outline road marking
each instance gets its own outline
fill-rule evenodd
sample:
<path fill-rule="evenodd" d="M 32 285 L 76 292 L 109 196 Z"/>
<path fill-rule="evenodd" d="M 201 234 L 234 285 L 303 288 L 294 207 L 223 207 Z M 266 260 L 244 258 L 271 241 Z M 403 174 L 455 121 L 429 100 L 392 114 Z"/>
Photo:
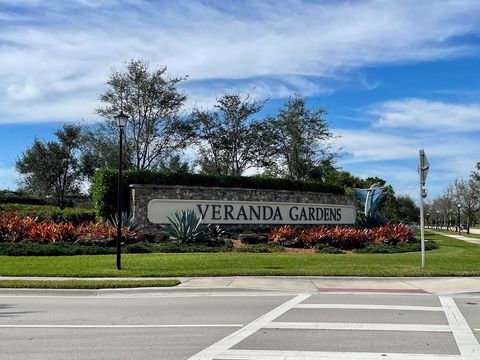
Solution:
<path fill-rule="evenodd" d="M 480 345 L 465 319 L 453 299 L 450 297 L 438 296 L 444 310 L 447 319 L 463 360 L 476 360 L 480 359 Z"/>
<path fill-rule="evenodd" d="M 233 333 L 189 358 L 188 360 L 209 360 L 216 359 L 224 352 L 229 349 L 267 325 L 269 323 L 306 299 L 312 295 L 310 294 L 301 294 L 284 303 Z"/>
<path fill-rule="evenodd" d="M 309 309 L 341 309 L 376 310 L 390 310 L 413 311 L 443 311 L 443 307 L 423 306 L 413 306 L 391 305 L 368 305 L 346 304 L 300 304 L 294 307 L 296 308 Z"/>
<path fill-rule="evenodd" d="M 81 324 L 75 325 L 51 324 L 53 325 L 37 324 L 15 324 L 9 325 L 1 324 L 0 328 L 200 328 L 223 327 L 242 327 L 242 324 L 187 324 L 183 325 L 179 324 L 155 324 L 149 325 L 137 324 L 139 325 L 134 324 L 128 325 L 130 324 L 121 325 L 123 324 L 116 324 L 108 325 L 110 324 L 89 325 Z"/>
<path fill-rule="evenodd" d="M 408 324 L 365 323 L 325 323 L 303 322 L 272 322 L 265 325 L 264 328 L 277 329 L 295 329 L 318 330 L 350 330 L 373 331 L 405 331 L 428 332 L 451 332 L 449 325 Z"/>
<path fill-rule="evenodd" d="M 347 293 L 345 292 L 352 293 L 378 293 L 393 294 L 391 293 L 398 294 L 402 293 L 405 294 L 428 294 L 425 290 L 417 288 L 412 289 L 396 288 L 354 288 L 349 288 L 327 287 L 317 287 L 317 290 L 321 293 L 329 293 L 334 292 Z"/>
<path fill-rule="evenodd" d="M 384 296 L 382 295 L 390 296 L 394 295 L 395 296 L 433 296 L 427 292 L 393 292 L 383 291 L 380 289 L 373 291 L 367 291 L 364 289 L 360 291 L 349 291 L 345 290 L 343 291 L 339 288 L 332 288 L 332 290 L 320 292 L 320 287 L 319 292 L 314 295 L 367 295 L 372 296 L 370 295 L 375 295 Z"/>
<path fill-rule="evenodd" d="M 396 360 L 463 360 L 459 355 L 425 354 L 382 353 L 345 352 L 326 352 L 304 351 L 287 351 L 265 350 L 228 350 L 215 358 L 219 360 L 321 360 Z"/>

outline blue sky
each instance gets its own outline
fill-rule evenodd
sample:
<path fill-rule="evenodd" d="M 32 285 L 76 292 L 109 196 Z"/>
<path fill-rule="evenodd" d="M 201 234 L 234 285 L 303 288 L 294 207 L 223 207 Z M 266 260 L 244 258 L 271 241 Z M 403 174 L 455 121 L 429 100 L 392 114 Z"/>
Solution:
<path fill-rule="evenodd" d="M 337 136 L 336 146 L 343 149 L 337 165 L 359 176 L 378 176 L 388 180 L 400 194 L 417 195 L 417 166 L 418 150 L 424 147 L 431 164 L 428 183 L 430 196 L 437 196 L 455 178 L 468 176 L 479 156 L 480 144 L 480 2 L 474 0 L 372 1 L 302 1 L 298 0 L 270 1 L 227 1 L 65 0 L 0 0 L 0 188 L 15 188 L 15 160 L 36 137 L 47 140 L 62 122 L 101 122 L 94 113 L 107 76 L 111 69 L 132 58 L 143 58 L 153 65 L 166 65 L 171 75 L 190 75 L 183 87 L 189 98 L 185 111 L 195 105 L 208 106 L 224 91 L 247 92 L 258 98 L 271 98 L 266 111 L 273 112 L 293 93 L 298 92 L 308 97 L 312 106 L 327 106 L 328 120 Z"/>

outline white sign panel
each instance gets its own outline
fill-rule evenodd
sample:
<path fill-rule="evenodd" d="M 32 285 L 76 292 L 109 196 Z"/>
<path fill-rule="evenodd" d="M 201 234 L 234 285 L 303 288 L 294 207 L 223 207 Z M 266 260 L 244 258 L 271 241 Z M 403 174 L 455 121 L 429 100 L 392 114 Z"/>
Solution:
<path fill-rule="evenodd" d="M 425 185 L 427 176 L 428 174 L 430 164 L 423 149 L 421 150 L 420 151 L 420 162 L 419 166 L 420 180 L 423 185 Z"/>
<path fill-rule="evenodd" d="M 218 224 L 354 224 L 356 216 L 355 206 L 325 204 L 305 203 L 267 202 L 233 201 L 199 200 L 184 200 L 156 199 L 150 201 L 148 205 L 148 218 L 151 223 L 164 224 L 169 222 L 168 218 L 172 216 L 176 211 L 185 210 L 192 210 L 202 217 L 205 223 Z"/>

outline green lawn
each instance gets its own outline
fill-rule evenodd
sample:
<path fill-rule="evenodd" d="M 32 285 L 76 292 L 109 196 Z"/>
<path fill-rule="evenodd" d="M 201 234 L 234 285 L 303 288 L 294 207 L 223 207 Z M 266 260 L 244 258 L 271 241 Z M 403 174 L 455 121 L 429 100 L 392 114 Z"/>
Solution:
<path fill-rule="evenodd" d="M 310 254 L 276 253 L 263 254 L 257 253 L 216 253 L 150 254 L 129 254 L 123 255 L 122 271 L 115 270 L 115 255 L 109 255 L 54 257 L 14 257 L 0 256 L 0 275 L 23 276 L 78 276 L 82 277 L 127 276 L 133 277 L 146 276 L 218 276 L 241 275 L 289 275 L 366 276 L 480 276 L 480 246 L 426 232 L 426 239 L 434 239 L 440 245 L 439 249 L 426 252 L 426 269 L 420 269 L 420 253 L 386 254 Z"/>

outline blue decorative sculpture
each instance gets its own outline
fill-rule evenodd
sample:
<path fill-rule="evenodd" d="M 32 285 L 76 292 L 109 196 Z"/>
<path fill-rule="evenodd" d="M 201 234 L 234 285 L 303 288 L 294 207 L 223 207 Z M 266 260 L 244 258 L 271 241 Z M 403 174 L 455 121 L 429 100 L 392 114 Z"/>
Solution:
<path fill-rule="evenodd" d="M 377 184 L 373 184 L 369 189 L 355 189 L 355 193 L 363 205 L 364 203 L 364 213 L 366 217 L 373 216 L 378 205 L 384 195 L 383 191 L 385 187 L 381 187 Z"/>

